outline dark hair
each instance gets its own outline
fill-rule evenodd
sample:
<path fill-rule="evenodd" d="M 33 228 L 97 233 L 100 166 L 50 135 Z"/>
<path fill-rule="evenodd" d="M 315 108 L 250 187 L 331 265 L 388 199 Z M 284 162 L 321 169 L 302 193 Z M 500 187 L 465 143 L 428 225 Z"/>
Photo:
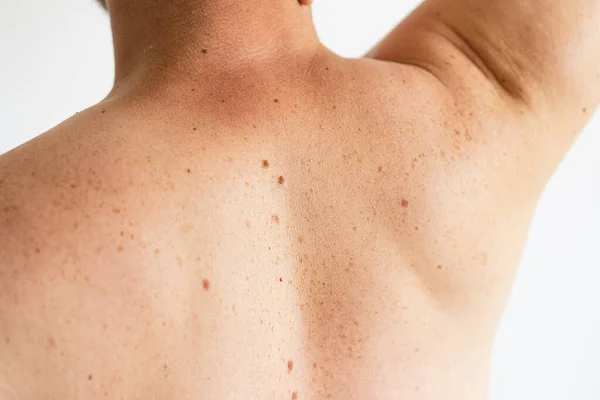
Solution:
<path fill-rule="evenodd" d="M 106 8 L 106 0 L 96 0 L 105 8 Z"/>

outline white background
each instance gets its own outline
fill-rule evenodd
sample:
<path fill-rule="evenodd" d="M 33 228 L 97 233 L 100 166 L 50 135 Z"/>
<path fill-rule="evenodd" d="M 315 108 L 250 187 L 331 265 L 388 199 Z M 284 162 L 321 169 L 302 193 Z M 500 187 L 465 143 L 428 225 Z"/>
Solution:
<path fill-rule="evenodd" d="M 600 119 L 597 114 L 555 175 L 540 202 L 512 297 L 498 336 L 495 349 L 490 400 L 600 400 L 600 254 L 600 155 Z M 112 51 L 108 17 L 94 0 L 0 0 L 0 153 L 7 151 L 57 124 L 74 113 L 102 99 L 109 91 L 112 81 Z M 319 34 L 326 45 L 344 56 L 360 56 L 373 44 L 418 4 L 417 0 L 394 1 L 388 0 L 315 0 L 315 20 Z"/>

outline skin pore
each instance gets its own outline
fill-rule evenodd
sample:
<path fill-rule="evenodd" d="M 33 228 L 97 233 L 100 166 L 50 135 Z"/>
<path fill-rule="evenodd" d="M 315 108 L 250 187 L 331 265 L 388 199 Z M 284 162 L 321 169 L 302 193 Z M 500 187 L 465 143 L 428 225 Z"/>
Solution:
<path fill-rule="evenodd" d="M 593 0 L 527 2 L 516 0 L 427 0 L 364 59 L 348 60 L 333 54 L 318 41 L 308 3 L 291 0 L 108 0 L 115 47 L 115 86 L 107 98 L 0 158 L 0 400 L 10 394 L 19 400 L 50 399 L 341 399 L 482 400 L 486 397 L 492 341 L 510 289 L 537 200 L 549 176 L 596 107 L 600 96 L 600 2 Z"/>

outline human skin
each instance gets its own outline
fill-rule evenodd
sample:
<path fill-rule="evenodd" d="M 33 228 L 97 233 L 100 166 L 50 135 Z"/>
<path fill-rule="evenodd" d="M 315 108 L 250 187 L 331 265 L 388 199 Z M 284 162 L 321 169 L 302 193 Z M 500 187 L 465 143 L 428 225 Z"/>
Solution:
<path fill-rule="evenodd" d="M 509 293 L 536 202 L 553 170 L 596 108 L 600 97 L 600 1 L 428 0 L 363 59 L 346 60 L 325 49 L 316 38 L 309 8 L 290 0 L 152 0 L 108 0 L 115 44 L 116 76 L 114 88 L 106 99 L 0 158 L 0 399 L 339 399 L 484 400 L 487 391 L 491 345 Z"/>

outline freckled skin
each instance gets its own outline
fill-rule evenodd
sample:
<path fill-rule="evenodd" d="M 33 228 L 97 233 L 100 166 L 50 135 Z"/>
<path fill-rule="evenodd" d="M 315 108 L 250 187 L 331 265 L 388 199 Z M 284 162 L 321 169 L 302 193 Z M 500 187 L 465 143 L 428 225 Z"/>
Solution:
<path fill-rule="evenodd" d="M 350 60 L 337 57 L 317 42 L 307 2 L 262 0 L 214 6 L 219 0 L 189 0 L 152 2 L 113 0 L 109 7 L 114 16 L 117 69 L 115 88 L 105 101 L 69 119 L 51 131 L 0 157 L 0 367 L 0 388 L 6 385 L 22 399 L 178 398 L 187 400 L 243 398 L 484 400 L 491 345 L 525 240 L 534 204 L 556 164 L 597 104 L 598 83 L 585 66 L 599 51 L 586 51 L 586 62 L 552 63 L 564 44 L 578 40 L 572 34 L 554 43 L 543 43 L 570 29 L 511 42 L 510 49 L 537 42 L 536 57 L 516 56 L 519 66 L 489 59 L 487 75 L 481 72 L 450 38 L 420 29 L 463 21 L 455 29 L 468 28 L 467 12 L 454 13 L 449 0 L 433 0 L 364 59 Z M 493 22 L 525 2 L 502 0 L 502 13 L 492 9 L 497 0 L 478 2 L 477 14 L 494 11 L 464 35 L 496 26 L 497 31 L 471 40 L 525 33 L 509 21 Z M 550 49 L 547 62 L 519 75 L 488 80 L 489 74 L 505 74 L 542 58 L 545 46 Z M 535 12 L 545 30 L 569 15 L 562 10 L 545 17 L 547 7 Z M 563 81 L 586 76 L 585 85 Z M 499 47 L 478 43 L 481 48 L 497 51 Z M 537 76 L 531 87 L 522 79 Z M 538 97 L 559 92 L 558 99 Z M 563 93 L 578 93 L 573 101 Z M 566 64 L 577 71 L 560 71 Z"/>

